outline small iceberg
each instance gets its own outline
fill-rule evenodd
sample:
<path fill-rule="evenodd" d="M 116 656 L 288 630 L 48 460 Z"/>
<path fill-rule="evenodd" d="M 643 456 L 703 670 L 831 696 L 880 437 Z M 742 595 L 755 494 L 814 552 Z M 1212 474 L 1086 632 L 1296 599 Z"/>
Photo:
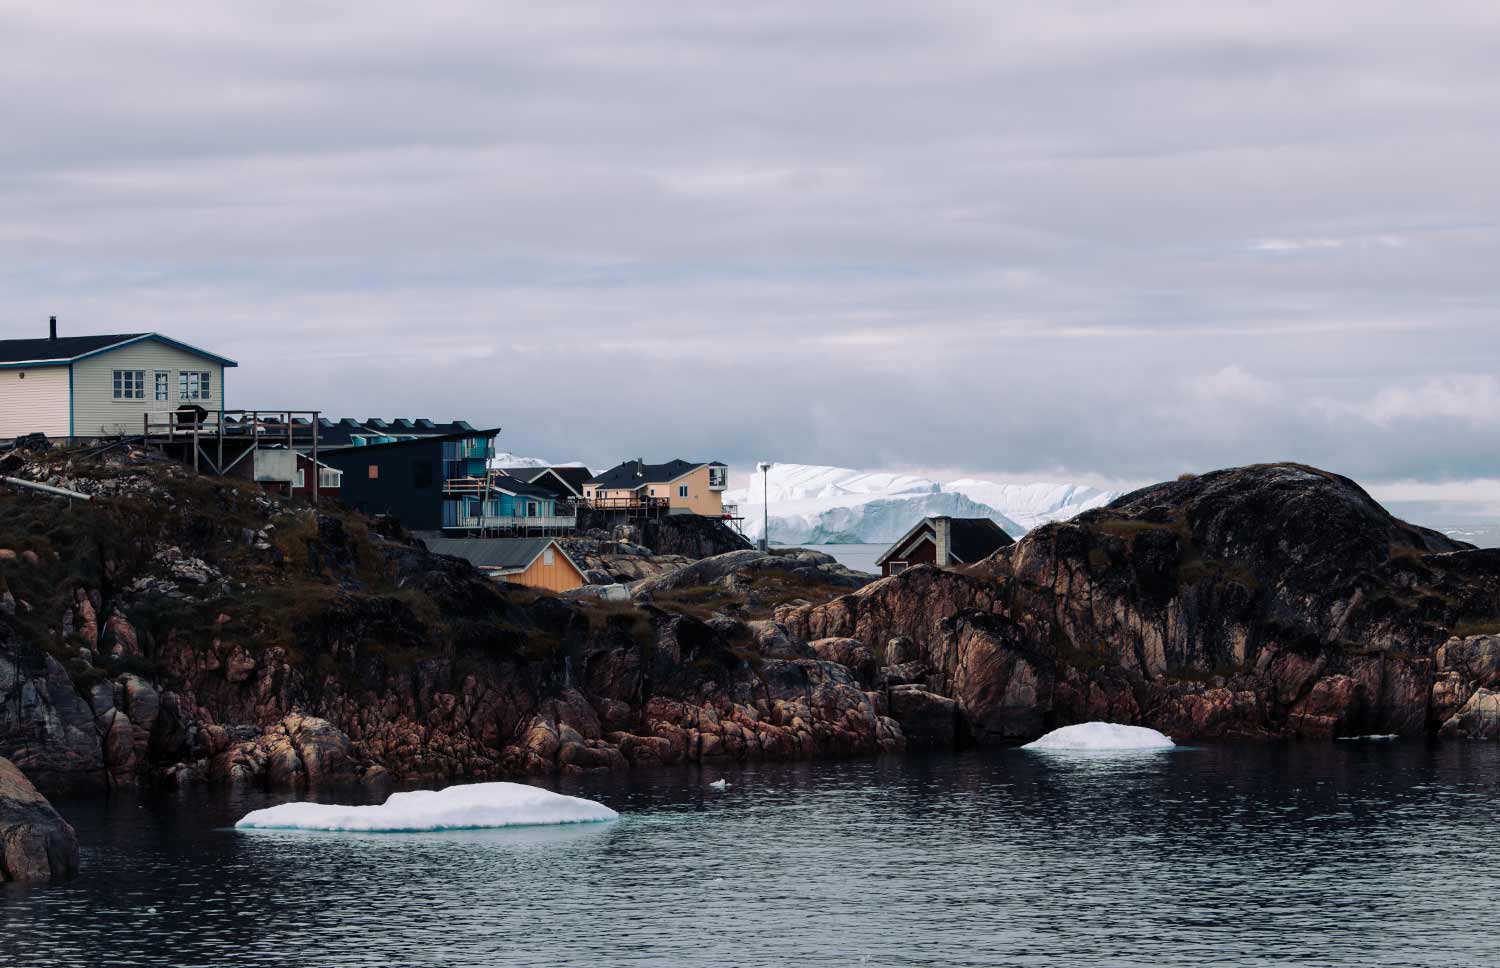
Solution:
<path fill-rule="evenodd" d="M 1399 734 L 1368 734 L 1362 735 L 1335 737 L 1340 741 L 1364 741 L 1383 742 L 1394 741 L 1400 739 Z"/>
<path fill-rule="evenodd" d="M 236 828 L 376 832 L 402 832 L 456 830 L 613 821 L 619 813 L 595 801 L 563 795 L 524 784 L 493 782 L 448 787 L 439 791 L 394 792 L 383 804 L 362 806 L 296 802 L 252 811 L 235 823 Z"/>
<path fill-rule="evenodd" d="M 1091 722 L 1059 728 L 1026 745 L 1021 749 L 1042 750 L 1089 751 L 1144 750 L 1170 748 L 1176 746 L 1171 738 L 1158 731 L 1145 727 L 1099 722 Z"/>
<path fill-rule="evenodd" d="M 727 780 L 723 779 L 719 779 L 708 784 L 709 787 L 715 790 L 722 791 L 727 789 L 729 785 Z"/>

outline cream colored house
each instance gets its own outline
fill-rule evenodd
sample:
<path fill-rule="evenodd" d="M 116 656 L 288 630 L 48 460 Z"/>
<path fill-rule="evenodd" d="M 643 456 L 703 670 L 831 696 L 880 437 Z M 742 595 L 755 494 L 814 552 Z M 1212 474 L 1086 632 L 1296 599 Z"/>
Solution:
<path fill-rule="evenodd" d="M 82 438 L 141 433 L 145 413 L 173 410 L 189 403 L 211 411 L 223 409 L 224 371 L 237 363 L 157 333 L 67 337 L 57 337 L 54 317 L 48 338 L 0 340 L 0 440 L 40 432 L 51 438 Z"/>
<path fill-rule="evenodd" d="M 723 491 L 727 488 L 727 465 L 717 461 L 697 462 L 676 460 L 652 466 L 638 459 L 625 462 L 587 481 L 583 487 L 585 500 L 595 507 L 606 510 L 651 507 L 663 508 L 669 513 L 688 513 L 716 517 L 724 517 Z"/>

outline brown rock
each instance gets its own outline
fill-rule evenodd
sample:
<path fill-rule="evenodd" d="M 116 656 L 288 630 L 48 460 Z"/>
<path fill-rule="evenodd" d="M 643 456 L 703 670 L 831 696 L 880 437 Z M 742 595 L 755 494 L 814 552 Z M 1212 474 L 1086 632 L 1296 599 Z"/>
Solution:
<path fill-rule="evenodd" d="M 75 876 L 80 865 L 76 833 L 11 761 L 0 757 L 0 881 L 60 882 Z"/>

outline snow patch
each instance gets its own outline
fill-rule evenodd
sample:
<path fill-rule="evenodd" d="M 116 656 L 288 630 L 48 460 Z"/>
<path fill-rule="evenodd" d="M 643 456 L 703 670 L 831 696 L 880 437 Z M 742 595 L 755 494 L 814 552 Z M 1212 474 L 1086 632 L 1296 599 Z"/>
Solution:
<path fill-rule="evenodd" d="M 1164 734 L 1151 728 L 1102 722 L 1090 722 L 1060 728 L 1052 731 L 1037 740 L 1022 747 L 1024 749 L 1049 750 L 1130 750 L 1173 748 L 1175 743 Z"/>
<path fill-rule="evenodd" d="M 449 787 L 439 791 L 394 792 L 383 804 L 358 806 L 298 802 L 252 811 L 234 825 L 243 829 L 291 829 L 337 831 L 388 832 L 430 831 L 611 821 L 618 818 L 618 813 L 598 802 L 562 795 L 528 785 L 505 782 L 492 782 Z"/>

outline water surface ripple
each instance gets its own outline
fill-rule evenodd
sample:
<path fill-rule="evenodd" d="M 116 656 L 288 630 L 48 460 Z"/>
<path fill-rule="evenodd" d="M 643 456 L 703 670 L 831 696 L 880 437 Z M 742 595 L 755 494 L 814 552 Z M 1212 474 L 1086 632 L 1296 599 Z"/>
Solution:
<path fill-rule="evenodd" d="M 1350 743 L 1189 748 L 1124 756 L 1038 754 L 1012 750 L 866 761 L 658 772 L 557 784 L 559 791 L 599 799 L 625 815 L 611 824 L 417 834 L 341 834 L 231 829 L 238 816 L 286 797 L 216 791 L 57 802 L 83 843 L 83 877 L 61 888 L 0 890 L 0 965 L 363 966 L 412 965 L 927 965 L 1109 966 L 1500 964 L 1491 926 L 1500 873 L 1487 859 L 1500 841 L 1500 748 L 1488 744 Z M 705 786 L 722 775 L 732 783 L 722 794 Z"/>

